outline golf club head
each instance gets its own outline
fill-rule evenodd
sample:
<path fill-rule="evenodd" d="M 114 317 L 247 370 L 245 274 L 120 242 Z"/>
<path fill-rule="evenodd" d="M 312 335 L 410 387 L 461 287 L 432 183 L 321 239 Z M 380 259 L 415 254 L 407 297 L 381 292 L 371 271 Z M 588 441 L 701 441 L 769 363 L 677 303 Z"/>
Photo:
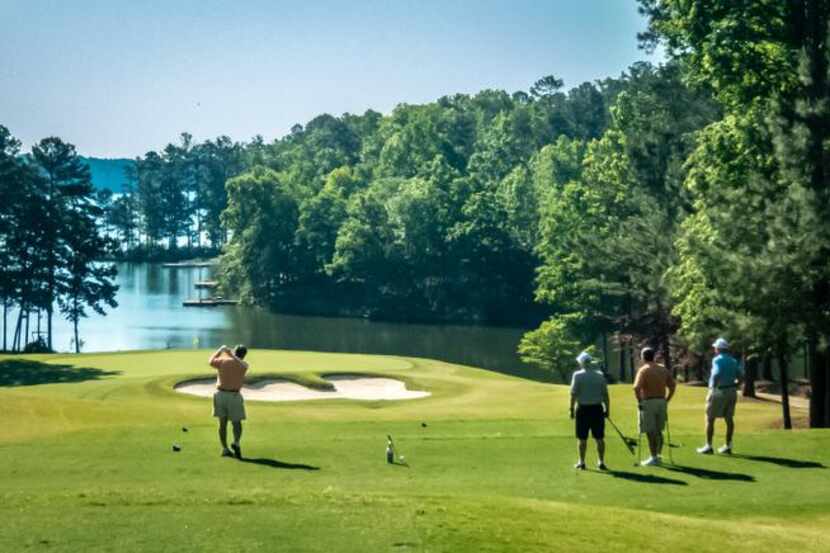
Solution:
<path fill-rule="evenodd" d="M 632 438 L 626 437 L 609 416 L 607 419 L 611 425 L 620 437 L 626 447 L 632 455 L 635 455 L 634 446 L 638 442 Z"/>

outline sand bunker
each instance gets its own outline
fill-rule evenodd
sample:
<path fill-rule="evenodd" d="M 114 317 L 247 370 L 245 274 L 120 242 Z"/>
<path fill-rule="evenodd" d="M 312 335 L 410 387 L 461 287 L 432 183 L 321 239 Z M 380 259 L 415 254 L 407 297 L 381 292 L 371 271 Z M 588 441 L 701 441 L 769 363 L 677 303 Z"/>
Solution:
<path fill-rule="evenodd" d="M 401 400 L 421 398 L 431 395 L 429 392 L 408 390 L 404 382 L 389 378 L 342 375 L 332 375 L 323 378 L 334 385 L 335 390 L 329 391 L 312 389 L 290 381 L 275 379 L 267 379 L 254 382 L 243 387 L 241 393 L 245 399 L 265 401 L 291 401 L 333 399 L 376 400 Z M 176 385 L 174 389 L 179 392 L 204 397 L 211 397 L 216 390 L 216 379 L 204 379 L 184 382 Z"/>

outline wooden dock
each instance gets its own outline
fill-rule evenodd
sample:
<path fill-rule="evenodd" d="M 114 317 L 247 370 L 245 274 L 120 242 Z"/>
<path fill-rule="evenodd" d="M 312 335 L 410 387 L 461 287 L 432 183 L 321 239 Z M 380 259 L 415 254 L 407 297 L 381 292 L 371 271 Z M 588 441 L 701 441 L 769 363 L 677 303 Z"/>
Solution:
<path fill-rule="evenodd" d="M 216 261 L 201 261 L 191 260 L 193 261 L 170 262 L 161 264 L 165 268 L 207 268 L 212 267 L 216 265 Z"/>
<path fill-rule="evenodd" d="M 213 289 L 217 287 L 218 287 L 218 282 L 214 281 L 199 281 L 194 284 L 195 288 L 200 289 Z"/>
<path fill-rule="evenodd" d="M 190 307 L 211 307 L 218 306 L 237 305 L 240 301 L 235 299 L 215 298 L 206 298 L 204 299 L 189 299 L 183 301 L 183 306 Z"/>

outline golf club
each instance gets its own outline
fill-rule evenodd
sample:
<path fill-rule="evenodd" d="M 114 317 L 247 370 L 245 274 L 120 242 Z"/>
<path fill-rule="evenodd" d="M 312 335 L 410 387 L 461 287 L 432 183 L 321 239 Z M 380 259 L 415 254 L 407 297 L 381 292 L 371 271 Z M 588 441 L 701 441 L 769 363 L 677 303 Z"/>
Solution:
<path fill-rule="evenodd" d="M 632 455 L 636 455 L 635 454 L 633 443 L 634 440 L 626 437 L 612 420 L 609 416 L 608 421 L 615 430 L 622 440 L 624 444 L 628 450 Z"/>

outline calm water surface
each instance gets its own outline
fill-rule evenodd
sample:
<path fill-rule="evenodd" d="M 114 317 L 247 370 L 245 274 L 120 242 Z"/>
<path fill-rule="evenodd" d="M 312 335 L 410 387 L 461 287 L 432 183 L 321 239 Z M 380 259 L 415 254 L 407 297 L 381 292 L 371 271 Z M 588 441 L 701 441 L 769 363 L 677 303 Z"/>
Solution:
<path fill-rule="evenodd" d="M 182 307 L 182 300 L 200 297 L 193 284 L 210 278 L 208 269 L 188 268 L 165 268 L 160 264 L 134 264 L 122 263 L 118 265 L 119 306 L 104 316 L 94 315 L 81 321 L 80 332 L 84 352 L 169 348 L 211 348 L 223 343 L 245 343 L 252 347 L 398 355 L 426 357 L 475 366 L 507 373 L 540 378 L 545 377 L 519 360 L 515 351 L 524 329 L 450 325 L 422 325 L 373 322 L 361 319 L 312 317 L 274 314 L 261 309 L 245 307 Z M 66 321 L 56 320 L 53 344 L 56 350 L 67 351 L 71 349 L 72 327 Z"/>

